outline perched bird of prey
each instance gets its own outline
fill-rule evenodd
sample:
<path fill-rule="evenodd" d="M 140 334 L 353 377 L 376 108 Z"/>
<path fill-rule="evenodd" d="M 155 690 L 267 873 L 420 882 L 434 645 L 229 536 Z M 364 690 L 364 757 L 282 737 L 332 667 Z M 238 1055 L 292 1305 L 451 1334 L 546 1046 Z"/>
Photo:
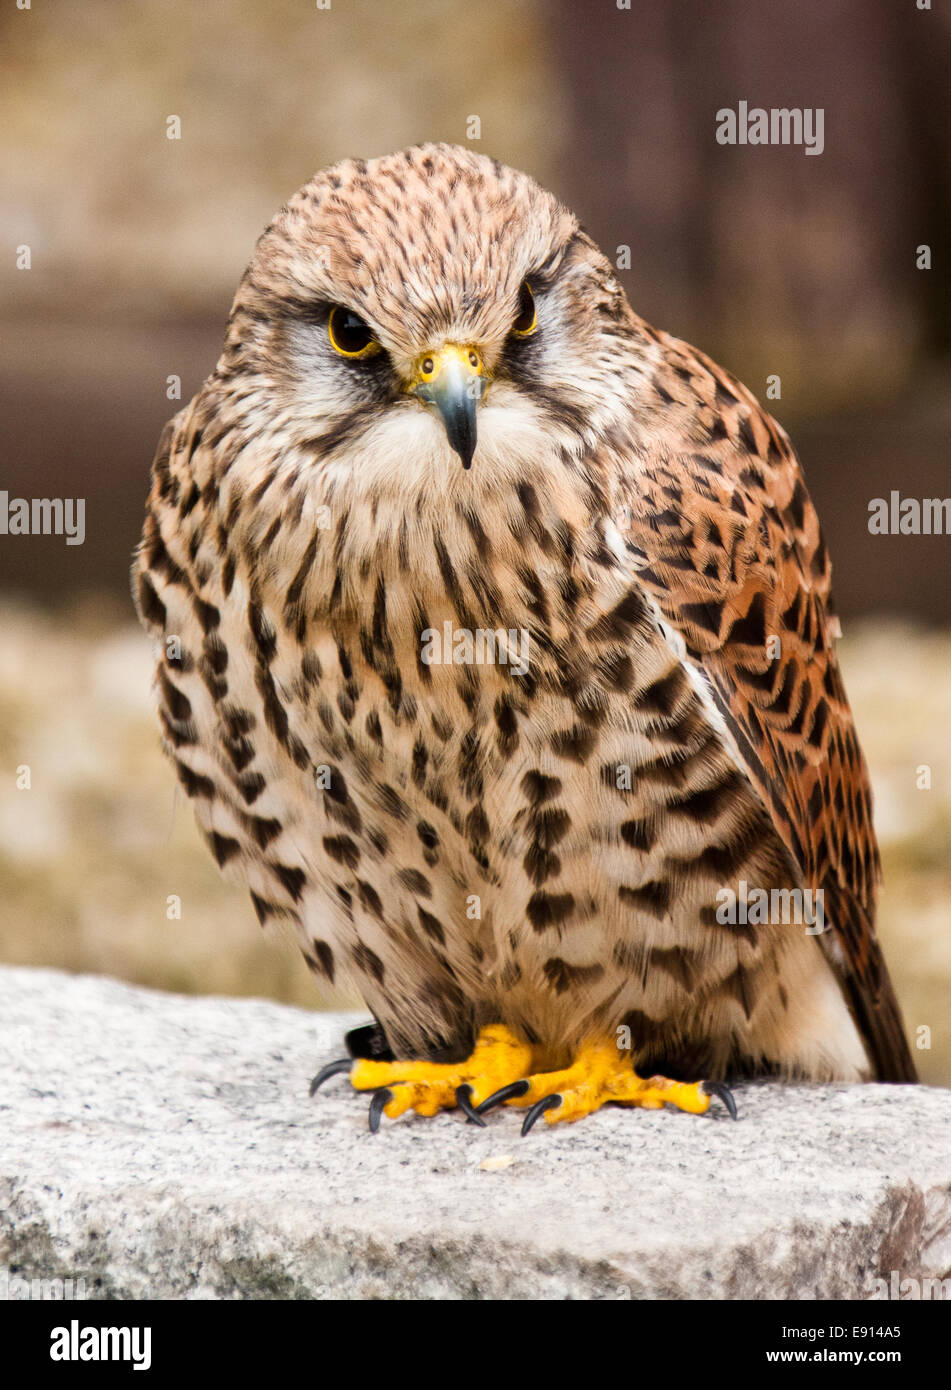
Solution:
<path fill-rule="evenodd" d="M 728 1078 L 745 1075 L 914 1081 L 914 1068 L 872 922 L 879 870 L 867 776 L 837 664 L 828 554 L 789 439 L 746 388 L 695 348 L 649 326 L 630 309 L 612 267 L 568 210 L 527 176 L 463 148 L 432 144 L 371 161 L 349 160 L 313 177 L 264 230 L 236 296 L 220 361 L 196 397 L 165 427 L 133 575 L 140 618 L 162 645 L 156 680 L 165 744 L 217 862 L 247 882 L 258 917 L 291 923 L 310 969 L 324 982 L 353 981 L 377 1022 L 349 1036 L 351 1056 L 316 1079 L 346 1068 L 356 1089 L 373 1092 L 370 1121 L 457 1106 L 478 1123 L 496 1103 L 526 1107 L 525 1124 L 577 1119 L 607 1102 L 705 1113 L 717 1094 L 735 1114 Z M 808 918 L 785 910 L 801 900 L 822 903 Z"/>

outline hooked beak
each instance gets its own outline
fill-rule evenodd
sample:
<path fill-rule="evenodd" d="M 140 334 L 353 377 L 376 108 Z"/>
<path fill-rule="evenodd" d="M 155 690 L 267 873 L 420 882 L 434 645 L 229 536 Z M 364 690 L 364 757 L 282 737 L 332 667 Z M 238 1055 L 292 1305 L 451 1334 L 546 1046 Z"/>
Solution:
<path fill-rule="evenodd" d="M 407 386 L 409 393 L 437 409 L 444 423 L 449 444 L 459 454 L 464 470 L 470 467 L 477 444 L 476 413 L 478 403 L 488 385 L 480 353 L 474 347 L 446 344 L 437 351 L 428 352 L 418 361 L 416 378 Z"/>

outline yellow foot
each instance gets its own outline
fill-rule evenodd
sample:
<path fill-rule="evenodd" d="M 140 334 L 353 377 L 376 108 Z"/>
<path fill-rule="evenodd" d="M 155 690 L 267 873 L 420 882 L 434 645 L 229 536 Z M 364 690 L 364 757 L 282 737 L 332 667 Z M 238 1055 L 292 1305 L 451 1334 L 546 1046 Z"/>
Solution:
<path fill-rule="evenodd" d="M 561 1071 L 532 1073 L 533 1050 L 502 1023 L 482 1028 L 471 1057 L 458 1064 L 440 1064 L 423 1061 L 384 1062 L 349 1058 L 329 1064 L 313 1079 L 311 1095 L 330 1077 L 348 1071 L 354 1089 L 374 1092 L 369 1111 L 370 1132 L 377 1132 L 383 1112 L 394 1119 L 411 1109 L 424 1116 L 432 1116 L 442 1109 L 461 1108 L 470 1120 L 484 1127 L 484 1114 L 501 1103 L 529 1108 L 521 1130 L 524 1136 L 543 1113 L 548 1124 L 577 1120 L 610 1102 L 656 1110 L 667 1104 L 692 1114 L 705 1114 L 716 1095 L 735 1120 L 737 1110 L 730 1090 L 720 1082 L 683 1083 L 660 1076 L 641 1078 L 635 1073 L 629 1055 L 619 1051 L 613 1040 L 582 1046 L 572 1065 Z"/>
<path fill-rule="evenodd" d="M 346 1070 L 355 1089 L 375 1092 L 370 1108 L 370 1128 L 373 1133 L 378 1129 L 382 1112 L 394 1119 L 410 1109 L 424 1116 L 433 1116 L 442 1109 L 461 1108 L 470 1120 L 484 1127 L 485 1123 L 475 1108 L 500 1088 L 525 1076 L 531 1070 L 532 1048 L 521 1041 L 504 1025 L 496 1024 L 482 1028 L 471 1057 L 457 1064 L 440 1064 L 423 1061 L 381 1062 L 363 1059 L 333 1063 L 316 1076 L 311 1087 L 311 1095 L 328 1077 Z"/>
<path fill-rule="evenodd" d="M 658 1076 L 642 1078 L 635 1073 L 628 1054 L 619 1051 L 613 1041 L 584 1045 L 570 1067 L 558 1072 L 537 1073 L 518 1083 L 518 1090 L 510 1086 L 490 1097 L 478 1108 L 481 1116 L 499 1103 L 528 1108 L 521 1134 L 526 1135 L 540 1115 L 545 1114 L 547 1124 L 576 1120 L 597 1110 L 607 1102 L 657 1110 L 668 1104 L 692 1114 L 703 1114 L 709 1109 L 712 1096 L 717 1095 L 735 1120 L 736 1110 L 732 1094 L 723 1083 L 709 1082 L 685 1083 Z"/>

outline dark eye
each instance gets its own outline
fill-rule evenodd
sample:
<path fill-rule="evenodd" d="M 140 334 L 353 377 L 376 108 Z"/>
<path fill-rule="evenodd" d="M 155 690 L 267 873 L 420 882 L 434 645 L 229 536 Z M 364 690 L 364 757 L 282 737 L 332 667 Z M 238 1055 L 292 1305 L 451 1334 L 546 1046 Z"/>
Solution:
<path fill-rule="evenodd" d="M 537 317 L 534 297 L 527 281 L 521 285 L 519 297 L 519 311 L 511 330 L 516 336 L 525 337 L 533 334 L 537 326 Z"/>
<path fill-rule="evenodd" d="M 336 306 L 331 311 L 328 322 L 328 334 L 331 344 L 338 353 L 348 358 L 367 357 L 373 355 L 381 350 L 381 346 L 364 320 L 352 311 L 342 306 Z"/>

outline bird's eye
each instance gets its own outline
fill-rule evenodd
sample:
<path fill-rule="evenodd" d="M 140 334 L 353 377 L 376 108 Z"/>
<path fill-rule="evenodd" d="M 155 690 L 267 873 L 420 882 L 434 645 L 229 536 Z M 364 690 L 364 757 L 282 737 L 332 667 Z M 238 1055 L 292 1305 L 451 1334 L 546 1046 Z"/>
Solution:
<path fill-rule="evenodd" d="M 348 358 L 365 358 L 375 354 L 381 350 L 381 346 L 368 325 L 354 312 L 342 306 L 336 306 L 331 311 L 328 322 L 328 336 L 333 347 L 341 355 Z"/>
<path fill-rule="evenodd" d="M 512 332 L 518 337 L 526 337 L 535 332 L 537 325 L 537 316 L 534 297 L 527 281 L 521 285 L 519 297 L 519 312 L 512 327 Z"/>

